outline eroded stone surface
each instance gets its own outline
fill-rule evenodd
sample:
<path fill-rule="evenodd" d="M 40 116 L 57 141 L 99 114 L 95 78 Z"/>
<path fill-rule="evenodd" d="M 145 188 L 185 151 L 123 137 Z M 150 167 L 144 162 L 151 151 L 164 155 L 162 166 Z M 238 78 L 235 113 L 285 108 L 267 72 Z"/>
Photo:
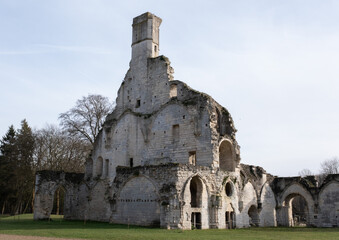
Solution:
<path fill-rule="evenodd" d="M 236 140 L 236 131 L 231 115 L 227 110 L 206 94 L 193 90 L 184 83 L 173 78 L 173 70 L 167 57 L 159 56 L 159 28 L 161 19 L 147 12 L 133 20 L 133 33 L 132 56 L 129 69 L 118 91 L 115 110 L 107 117 L 103 128 L 97 137 L 93 151 L 87 162 L 85 175 L 74 175 L 72 179 L 68 173 L 41 172 L 37 173 L 35 209 L 35 219 L 49 218 L 55 189 L 62 184 L 66 190 L 65 219 L 85 219 L 118 223 L 156 226 L 185 229 L 198 228 L 225 228 L 257 226 L 293 226 L 291 203 L 292 198 L 298 195 L 305 197 L 308 207 L 308 215 L 307 224 L 317 226 L 338 226 L 338 176 L 334 176 L 319 188 L 313 178 L 276 178 L 267 173 L 260 167 L 240 164 L 240 148 Z"/>

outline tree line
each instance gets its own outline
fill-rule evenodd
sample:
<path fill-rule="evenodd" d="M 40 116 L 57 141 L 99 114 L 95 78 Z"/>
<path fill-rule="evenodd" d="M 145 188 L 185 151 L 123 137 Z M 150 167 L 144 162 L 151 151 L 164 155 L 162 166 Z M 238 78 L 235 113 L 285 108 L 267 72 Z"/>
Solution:
<path fill-rule="evenodd" d="M 26 120 L 22 120 L 20 128 L 16 130 L 12 124 L 6 133 L 0 140 L 0 200 L 1 214 L 10 214 L 12 215 L 33 212 L 35 176 L 36 171 L 43 170 L 50 170 L 72 172 L 84 172 L 84 164 L 93 146 L 95 139 L 103 124 L 106 115 L 110 113 L 113 109 L 113 105 L 108 98 L 98 95 L 91 94 L 78 100 L 73 108 L 66 112 L 59 115 L 60 125 L 48 125 L 41 129 L 32 129 Z"/>

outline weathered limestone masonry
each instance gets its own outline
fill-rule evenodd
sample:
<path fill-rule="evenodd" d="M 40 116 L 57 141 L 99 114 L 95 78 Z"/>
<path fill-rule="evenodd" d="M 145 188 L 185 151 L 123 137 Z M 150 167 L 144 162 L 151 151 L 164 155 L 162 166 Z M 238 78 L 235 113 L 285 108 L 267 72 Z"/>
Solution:
<path fill-rule="evenodd" d="M 299 177 L 279 178 L 275 178 L 271 185 L 276 197 L 277 221 L 280 226 L 294 226 L 291 203 L 296 196 L 301 196 L 306 202 L 306 221 L 309 226 L 330 227 L 339 227 L 339 174 L 328 175 L 328 176 L 320 187 L 314 176 L 310 176 L 303 178 Z"/>
<path fill-rule="evenodd" d="M 209 96 L 203 93 L 193 90 L 184 83 L 173 78 L 173 70 L 167 57 L 159 56 L 159 27 L 162 20 L 149 12 L 133 19 L 132 56 L 129 68 L 118 92 L 115 110 L 107 116 L 104 126 L 97 137 L 93 151 L 86 164 L 86 173 L 82 175 L 46 171 L 38 172 L 36 182 L 35 219 L 48 219 L 53 207 L 54 192 L 60 184 L 66 189 L 65 206 L 65 219 L 83 219 L 169 228 L 191 229 L 226 228 L 257 226 L 293 226 L 296 215 L 292 209 L 292 200 L 297 196 L 302 196 L 307 204 L 307 224 L 317 226 L 338 226 L 339 196 L 339 188 L 338 175 L 330 175 L 322 186 L 318 187 L 314 178 L 278 178 L 266 173 L 264 168 L 240 164 L 240 149 L 235 136 L 236 130 L 230 113 Z"/>
<path fill-rule="evenodd" d="M 49 219 L 53 206 L 54 194 L 58 187 L 62 186 L 66 189 L 66 193 L 64 207 L 65 205 L 64 211 L 65 219 L 76 219 L 79 211 L 82 211 L 78 207 L 79 198 L 78 200 L 79 187 L 83 184 L 84 174 L 74 173 L 70 173 L 51 171 L 41 171 L 37 173 L 36 178 L 35 203 L 34 203 L 38 210 L 34 212 L 34 219 Z"/>

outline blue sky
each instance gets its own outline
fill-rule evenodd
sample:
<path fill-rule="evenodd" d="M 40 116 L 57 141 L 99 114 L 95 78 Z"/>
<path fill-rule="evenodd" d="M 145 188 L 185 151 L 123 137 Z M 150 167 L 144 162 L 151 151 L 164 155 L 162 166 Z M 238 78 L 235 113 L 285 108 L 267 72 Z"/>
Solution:
<path fill-rule="evenodd" d="M 305 167 L 317 173 L 322 161 L 339 155 L 339 1 L 285 0 L 249 1 L 161 1 L 57 0 L 0 0 L 0 110 L 0 133 L 2 137 L 12 123 L 18 128 L 22 119 L 26 118 L 31 126 L 42 129 L 47 123 L 56 124 L 59 114 L 71 108 L 77 99 L 90 93 L 102 94 L 113 100 L 128 68 L 131 52 L 131 25 L 133 17 L 149 11 L 163 19 L 160 32 L 160 53 L 170 58 L 175 71 L 174 78 L 185 82 L 195 89 L 209 94 L 230 111 L 238 129 L 237 138 L 241 148 L 242 163 L 262 166 L 270 173 L 281 176 L 295 175 Z"/>

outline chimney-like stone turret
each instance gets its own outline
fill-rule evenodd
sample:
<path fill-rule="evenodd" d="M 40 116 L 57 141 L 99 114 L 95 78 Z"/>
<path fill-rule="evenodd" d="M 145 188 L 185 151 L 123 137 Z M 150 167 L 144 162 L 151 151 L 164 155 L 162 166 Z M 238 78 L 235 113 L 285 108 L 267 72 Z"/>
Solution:
<path fill-rule="evenodd" d="M 159 27 L 162 21 L 160 18 L 146 11 L 146 13 L 134 18 L 132 28 L 133 26 L 132 47 L 132 61 L 140 61 L 140 58 L 151 58 L 159 56 Z"/>

